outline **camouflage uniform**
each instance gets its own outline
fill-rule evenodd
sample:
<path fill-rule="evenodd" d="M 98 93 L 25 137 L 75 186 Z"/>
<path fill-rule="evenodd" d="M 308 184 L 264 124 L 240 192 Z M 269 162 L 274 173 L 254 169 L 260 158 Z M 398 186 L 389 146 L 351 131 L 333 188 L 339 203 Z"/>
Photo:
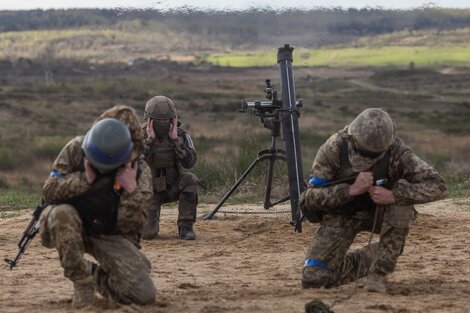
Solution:
<path fill-rule="evenodd" d="M 152 138 L 146 138 L 145 159 L 151 170 L 153 183 L 153 198 L 150 210 L 156 210 L 156 233 L 158 233 L 161 205 L 165 203 L 174 202 L 179 200 L 178 207 L 178 226 L 180 227 L 184 224 L 193 225 L 196 220 L 198 197 L 199 180 L 193 173 L 184 173 L 182 168 L 189 169 L 193 167 L 197 161 L 197 155 L 192 141 L 189 135 L 184 129 L 180 127 L 181 123 L 178 121 L 177 140 L 171 140 L 168 136 Z"/>
<path fill-rule="evenodd" d="M 392 205 L 375 206 L 368 210 L 363 210 L 359 207 L 346 207 L 355 199 L 348 194 L 349 183 L 343 183 L 321 188 L 308 188 L 304 195 L 306 211 L 320 212 L 321 224 L 309 247 L 303 272 L 302 281 L 304 287 L 331 287 L 354 281 L 358 272 L 360 278 L 372 272 L 384 276 L 394 271 L 397 261 L 403 250 L 410 223 L 414 216 L 413 204 L 425 203 L 444 198 L 448 190 L 438 172 L 414 154 L 400 139 L 396 138 L 387 151 L 374 159 L 364 158 L 355 152 L 354 146 L 347 127 L 329 138 L 320 148 L 313 163 L 312 176 L 315 180 L 332 181 L 349 176 L 354 173 L 367 171 L 382 158 L 389 158 L 386 173 L 390 188 L 397 202 Z M 356 235 L 361 231 L 373 231 L 374 217 L 376 218 L 374 231 L 380 234 L 380 242 L 372 244 L 369 249 L 365 248 L 347 253 Z M 347 154 L 351 167 L 342 169 L 341 162 L 342 144 L 347 144 Z"/>
<path fill-rule="evenodd" d="M 134 111 L 126 106 L 119 106 L 106 111 L 96 121 L 106 118 L 117 118 L 129 127 L 133 143 L 132 159 L 139 163 L 139 171 L 136 191 L 129 193 L 123 190 L 118 200 L 116 219 L 112 228 L 102 232 L 96 232 L 89 229 L 85 221 L 79 213 L 76 204 L 93 190 L 98 178 L 91 186 L 87 181 L 84 164 L 84 153 L 82 149 L 83 137 L 76 137 L 65 146 L 53 164 L 51 175 L 46 181 L 43 190 L 43 199 L 48 205 L 40 216 L 40 234 L 43 245 L 49 248 L 57 248 L 61 264 L 64 269 L 64 275 L 75 283 L 89 279 L 102 295 L 121 303 L 151 304 L 155 301 L 155 288 L 150 273 L 150 262 L 139 249 L 139 244 L 143 227 L 147 214 L 147 209 L 151 199 L 151 172 L 141 156 L 143 149 L 143 134 Z M 98 261 L 99 265 L 86 260 L 83 253 L 89 253 Z"/>

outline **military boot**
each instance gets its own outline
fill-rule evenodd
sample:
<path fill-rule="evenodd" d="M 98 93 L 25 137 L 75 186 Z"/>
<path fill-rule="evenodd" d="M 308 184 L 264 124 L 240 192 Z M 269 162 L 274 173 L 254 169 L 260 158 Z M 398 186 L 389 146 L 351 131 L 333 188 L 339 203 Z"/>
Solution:
<path fill-rule="evenodd" d="M 86 306 L 92 306 L 94 302 L 94 298 L 96 285 L 93 276 L 89 276 L 87 277 L 73 282 L 74 286 L 74 293 L 72 303 L 72 308 L 82 308 Z"/>
<path fill-rule="evenodd" d="M 372 273 L 369 273 L 367 278 L 367 282 L 364 287 L 365 290 L 369 292 L 373 292 L 384 293 L 386 292 L 386 286 L 385 288 L 386 280 L 386 274 L 379 273 L 375 272 L 370 272 Z"/>
<path fill-rule="evenodd" d="M 159 230 L 159 210 L 155 209 L 156 208 L 152 208 L 149 210 L 149 214 L 146 222 L 144 226 L 142 238 L 145 240 L 150 240 L 156 238 L 158 234 Z"/>
<path fill-rule="evenodd" d="M 195 234 L 192 224 L 182 224 L 182 225 L 178 227 L 179 233 L 179 238 L 183 240 L 195 240 L 196 235 Z"/>
<path fill-rule="evenodd" d="M 303 289 L 312 288 L 329 287 L 333 285 L 335 281 L 334 280 L 331 271 L 324 269 L 319 268 L 315 266 L 304 266 L 302 273 L 302 277 L 301 281 Z"/>

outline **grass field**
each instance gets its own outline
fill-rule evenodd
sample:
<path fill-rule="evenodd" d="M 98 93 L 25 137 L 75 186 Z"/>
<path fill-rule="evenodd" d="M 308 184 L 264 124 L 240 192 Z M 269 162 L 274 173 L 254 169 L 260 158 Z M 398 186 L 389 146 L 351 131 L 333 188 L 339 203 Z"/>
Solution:
<path fill-rule="evenodd" d="M 119 24 L 113 28 L 78 28 L 59 30 L 43 30 L 0 33 L 0 59 L 15 61 L 21 58 L 54 60 L 59 59 L 82 60 L 94 63 L 119 62 L 129 62 L 140 58 L 155 59 L 168 59 L 183 63 L 209 62 L 214 65 L 237 67 L 251 67 L 274 66 L 277 59 L 272 47 L 257 46 L 253 51 L 247 52 L 243 46 L 229 48 L 217 37 L 192 34 L 183 31 L 179 32 L 157 22 L 143 26 L 136 21 Z M 470 66 L 470 27 L 446 31 L 429 30 L 421 31 L 402 31 L 378 36 L 364 37 L 356 41 L 334 46 L 310 49 L 300 46 L 295 46 L 294 59 L 296 66 L 330 66 L 334 67 L 393 66 L 408 66 L 412 61 L 417 66 Z"/>
<path fill-rule="evenodd" d="M 203 190 L 202 201 L 217 201 L 251 163 L 258 151 L 269 147 L 271 137 L 256 117 L 237 113 L 241 99 L 259 100 L 264 98 L 264 80 L 270 78 L 279 90 L 279 71 L 276 65 L 276 47 L 264 48 L 258 46 L 252 54 L 239 51 L 216 54 L 211 43 L 204 47 L 205 42 L 199 42 L 193 57 L 179 62 L 156 60 L 173 49 L 185 54 L 196 37 L 187 42 L 172 33 L 142 31 L 142 26 L 129 24 L 118 29 L 70 29 L 0 33 L 0 197 L 0 203 L 9 203 L 9 192 L 38 193 L 49 172 L 51 163 L 65 142 L 85 132 L 99 113 L 115 105 L 124 104 L 135 108 L 141 118 L 146 100 L 155 95 L 168 95 L 176 101 L 180 118 L 192 136 L 197 149 L 199 162 L 193 171 L 201 178 Z M 296 95 L 304 100 L 300 122 L 303 165 L 306 178 L 318 147 L 333 133 L 351 121 L 359 112 L 368 107 L 383 107 L 396 119 L 400 135 L 418 154 L 445 174 L 453 197 L 467 197 L 469 188 L 470 164 L 468 159 L 470 124 L 470 51 L 469 28 L 445 32 L 403 32 L 361 39 L 353 45 L 320 48 L 315 50 L 295 47 L 294 56 Z M 238 196 L 234 195 L 235 201 L 251 201 L 264 192 L 264 167 L 253 173 Z M 275 196 L 285 196 L 285 167 L 279 165 Z M 171 40 L 159 47 L 159 42 L 168 36 Z M 409 62 L 415 62 L 415 70 L 409 70 Z M 178 54 L 173 52 L 168 58 L 173 60 Z M 439 38 L 443 44 L 434 44 Z M 17 207 L 5 204 L 8 209 Z"/>
<path fill-rule="evenodd" d="M 328 49 L 324 48 L 312 50 L 306 49 L 299 49 L 294 52 L 294 60 L 296 66 L 330 66 L 332 67 L 395 66 L 407 67 L 412 61 L 416 66 L 424 66 L 426 67 L 439 65 L 456 66 L 470 66 L 470 45 L 466 46 L 447 46 L 439 47 L 417 46 L 413 47 L 407 46 L 360 47 L 358 48 L 334 48 Z M 277 63 L 276 56 L 270 51 L 247 53 L 234 53 L 218 55 L 212 55 L 207 57 L 207 61 L 215 65 L 237 67 L 253 67 L 270 66 Z"/>

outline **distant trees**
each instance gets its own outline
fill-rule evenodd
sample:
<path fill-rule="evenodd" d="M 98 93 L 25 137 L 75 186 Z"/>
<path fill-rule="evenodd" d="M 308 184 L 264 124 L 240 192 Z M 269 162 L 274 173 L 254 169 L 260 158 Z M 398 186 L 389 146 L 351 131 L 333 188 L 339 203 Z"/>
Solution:
<path fill-rule="evenodd" d="M 279 12 L 268 10 L 257 10 L 228 12 L 178 11 L 162 12 L 154 10 L 81 9 L 61 10 L 0 11 L 0 32 L 47 29 L 59 29 L 83 27 L 102 28 L 106 27 L 148 29 L 170 33 L 176 32 L 192 34 L 224 43 L 228 46 L 237 46 L 241 44 L 279 44 L 280 39 L 288 38 L 292 44 L 319 45 L 332 43 L 360 36 L 381 34 L 402 30 L 417 30 L 434 28 L 441 29 L 452 29 L 470 27 L 470 10 L 428 8 L 412 10 L 383 10 L 375 8 L 357 9 L 342 9 L 335 8 L 305 11 L 295 10 Z"/>

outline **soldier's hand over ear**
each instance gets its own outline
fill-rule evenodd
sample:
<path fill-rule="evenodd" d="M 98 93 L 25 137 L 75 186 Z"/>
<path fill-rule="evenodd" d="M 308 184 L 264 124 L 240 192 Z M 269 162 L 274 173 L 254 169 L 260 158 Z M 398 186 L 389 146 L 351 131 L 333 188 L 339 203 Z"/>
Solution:
<path fill-rule="evenodd" d="M 155 138 L 155 133 L 153 127 L 153 119 L 149 118 L 147 120 L 146 130 L 148 138 Z"/>
<path fill-rule="evenodd" d="M 92 184 L 96 178 L 96 173 L 94 169 L 92 167 L 88 160 L 85 157 L 84 162 L 84 164 L 86 177 L 88 184 Z"/>
<path fill-rule="evenodd" d="M 116 175 L 116 179 L 125 191 L 131 193 L 136 190 L 137 186 L 137 182 L 136 178 L 138 165 L 138 162 L 136 162 L 132 166 L 131 162 L 127 162 L 124 167 L 121 167 L 118 171 Z"/>
<path fill-rule="evenodd" d="M 348 194 L 351 196 L 356 196 L 364 193 L 368 191 L 369 189 L 373 184 L 373 173 L 371 172 L 360 172 L 358 176 L 356 177 L 355 182 L 351 185 L 349 186 L 348 190 Z"/>
<path fill-rule="evenodd" d="M 374 203 L 382 205 L 393 204 L 395 203 L 395 198 L 392 191 L 380 186 L 371 186 L 368 191 L 371 198 L 374 202 Z"/>
<path fill-rule="evenodd" d="M 173 140 L 176 140 L 178 138 L 177 131 L 177 116 L 176 116 L 170 120 L 171 125 L 169 133 L 169 138 Z"/>

